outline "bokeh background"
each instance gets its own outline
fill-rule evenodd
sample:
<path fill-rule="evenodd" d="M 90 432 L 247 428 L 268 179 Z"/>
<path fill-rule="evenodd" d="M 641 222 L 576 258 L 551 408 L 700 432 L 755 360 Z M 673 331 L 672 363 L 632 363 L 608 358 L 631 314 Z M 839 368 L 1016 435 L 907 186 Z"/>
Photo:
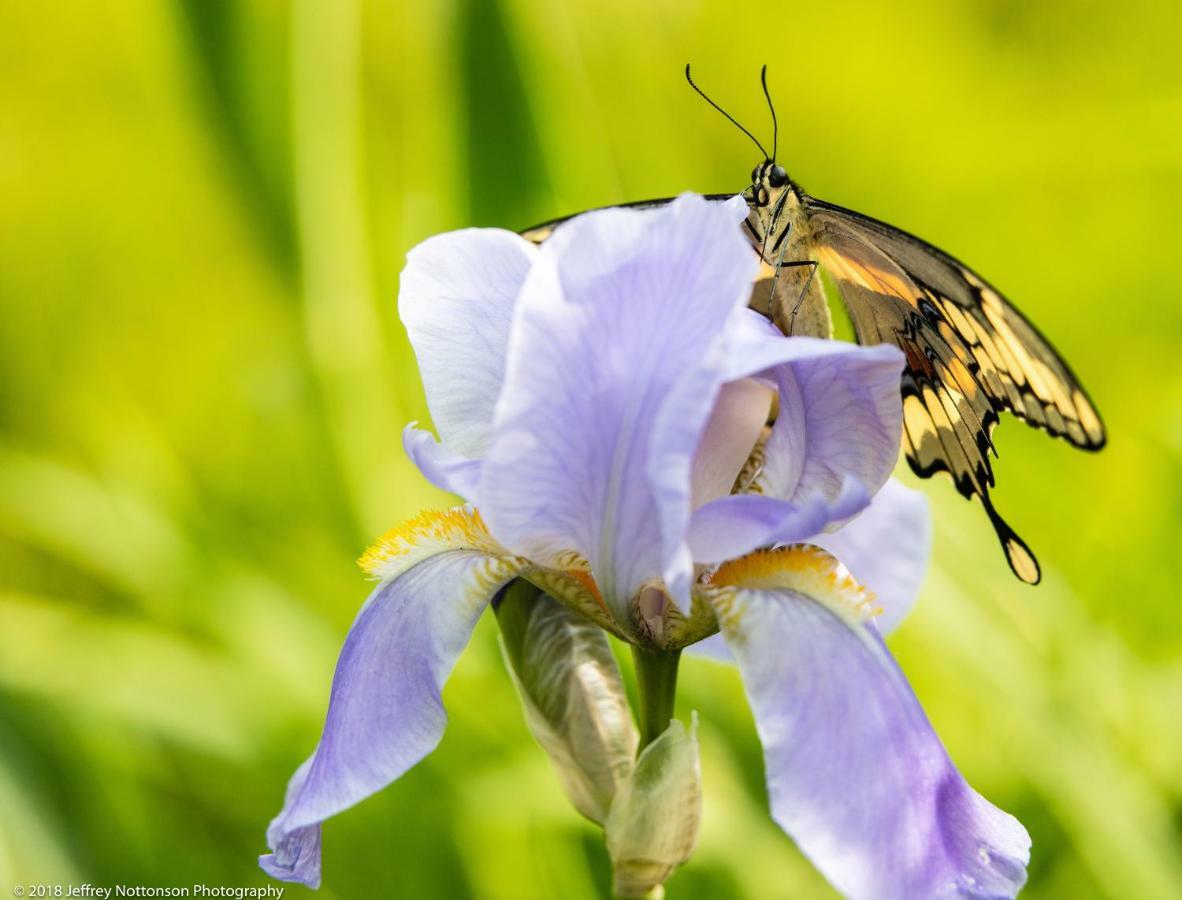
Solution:
<path fill-rule="evenodd" d="M 757 157 L 745 139 L 684 87 L 683 65 L 758 134 L 768 130 L 756 73 L 768 61 L 781 116 L 781 160 L 811 192 L 914 230 L 969 261 L 1013 297 L 1072 361 L 1107 419 L 1110 447 L 1091 457 L 1009 420 L 1001 426 L 998 505 L 1042 557 L 1045 583 L 1031 590 L 1009 575 L 984 516 L 940 480 L 926 483 L 938 519 L 934 565 L 916 612 L 890 642 L 954 757 L 975 787 L 1023 820 L 1035 840 L 1027 898 L 1161 898 L 1182 896 L 1182 627 L 1179 614 L 1182 412 L 1179 212 L 1182 207 L 1182 11 L 1167 0 L 911 0 L 830 4 L 492 0 L 253 0 L 32 3 L 0 1 L 0 893 L 16 882 L 264 885 L 254 862 L 288 776 L 318 736 L 336 650 L 368 587 L 353 562 L 372 537 L 423 507 L 446 504 L 402 458 L 400 428 L 428 414 L 394 300 L 406 250 L 430 234 L 473 224 L 518 227 L 581 208 L 680 192 L 739 190 Z M 485 620 L 445 694 L 452 725 L 439 751 L 400 782 L 326 826 L 324 897 L 596 898 L 608 888 L 608 865 L 598 834 L 567 806 L 543 754 L 531 741 Z M 692 659 L 684 664 L 680 711 L 700 710 L 707 817 L 696 857 L 669 884 L 673 898 L 812 898 L 832 893 L 767 817 L 758 742 L 734 671 Z"/>

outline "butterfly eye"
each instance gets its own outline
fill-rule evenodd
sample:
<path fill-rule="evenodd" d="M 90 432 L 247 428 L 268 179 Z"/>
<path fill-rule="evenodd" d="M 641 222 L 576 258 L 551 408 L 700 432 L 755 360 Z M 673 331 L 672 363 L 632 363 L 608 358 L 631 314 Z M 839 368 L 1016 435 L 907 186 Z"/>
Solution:
<path fill-rule="evenodd" d="M 772 168 L 768 175 L 768 182 L 771 187 L 776 188 L 781 187 L 787 183 L 788 179 L 787 173 L 783 167 L 777 165 Z"/>

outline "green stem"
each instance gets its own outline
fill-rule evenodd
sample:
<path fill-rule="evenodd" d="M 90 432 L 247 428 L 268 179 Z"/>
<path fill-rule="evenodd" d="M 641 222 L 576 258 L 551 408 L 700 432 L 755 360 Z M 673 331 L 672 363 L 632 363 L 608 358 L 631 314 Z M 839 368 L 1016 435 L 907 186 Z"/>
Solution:
<path fill-rule="evenodd" d="M 667 651 L 651 650 L 633 645 L 632 650 L 636 673 L 639 701 L 640 751 L 666 730 L 673 717 L 677 675 L 680 650 Z"/>

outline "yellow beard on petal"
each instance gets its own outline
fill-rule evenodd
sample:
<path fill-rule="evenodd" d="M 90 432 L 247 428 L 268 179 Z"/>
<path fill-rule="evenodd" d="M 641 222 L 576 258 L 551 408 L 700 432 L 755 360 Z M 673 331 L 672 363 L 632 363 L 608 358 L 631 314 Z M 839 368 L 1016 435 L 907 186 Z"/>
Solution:
<path fill-rule="evenodd" d="M 444 551 L 470 549 L 496 556 L 506 556 L 506 551 L 490 535 L 478 511 L 463 506 L 444 511 L 426 511 L 393 528 L 376 541 L 358 560 L 358 564 L 368 575 L 383 580 L 397 576 L 419 562 Z"/>
<path fill-rule="evenodd" d="M 718 589 L 789 590 L 808 596 L 852 624 L 861 623 L 882 612 L 874 603 L 875 595 L 862 586 L 835 557 L 819 547 L 807 544 L 797 544 L 769 550 L 760 550 L 723 564 L 714 572 L 706 586 Z M 725 608 L 730 605 L 723 601 L 715 606 Z"/>

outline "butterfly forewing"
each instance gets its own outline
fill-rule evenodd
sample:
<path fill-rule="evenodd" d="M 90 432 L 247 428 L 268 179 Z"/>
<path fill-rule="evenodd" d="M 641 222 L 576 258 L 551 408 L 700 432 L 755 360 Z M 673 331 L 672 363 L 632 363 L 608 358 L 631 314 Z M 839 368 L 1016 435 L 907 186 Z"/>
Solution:
<path fill-rule="evenodd" d="M 921 303 L 920 316 L 933 327 L 951 328 L 968 350 L 976 366 L 977 380 L 997 409 L 1006 409 L 1020 418 L 1082 448 L 1096 450 L 1105 444 L 1105 432 L 1094 406 L 1067 365 L 1034 326 L 997 291 L 965 265 L 920 239 L 866 216 L 809 198 L 805 206 L 815 239 L 823 245 L 828 234 L 851 234 L 893 261 L 916 289 L 912 298 Z"/>

